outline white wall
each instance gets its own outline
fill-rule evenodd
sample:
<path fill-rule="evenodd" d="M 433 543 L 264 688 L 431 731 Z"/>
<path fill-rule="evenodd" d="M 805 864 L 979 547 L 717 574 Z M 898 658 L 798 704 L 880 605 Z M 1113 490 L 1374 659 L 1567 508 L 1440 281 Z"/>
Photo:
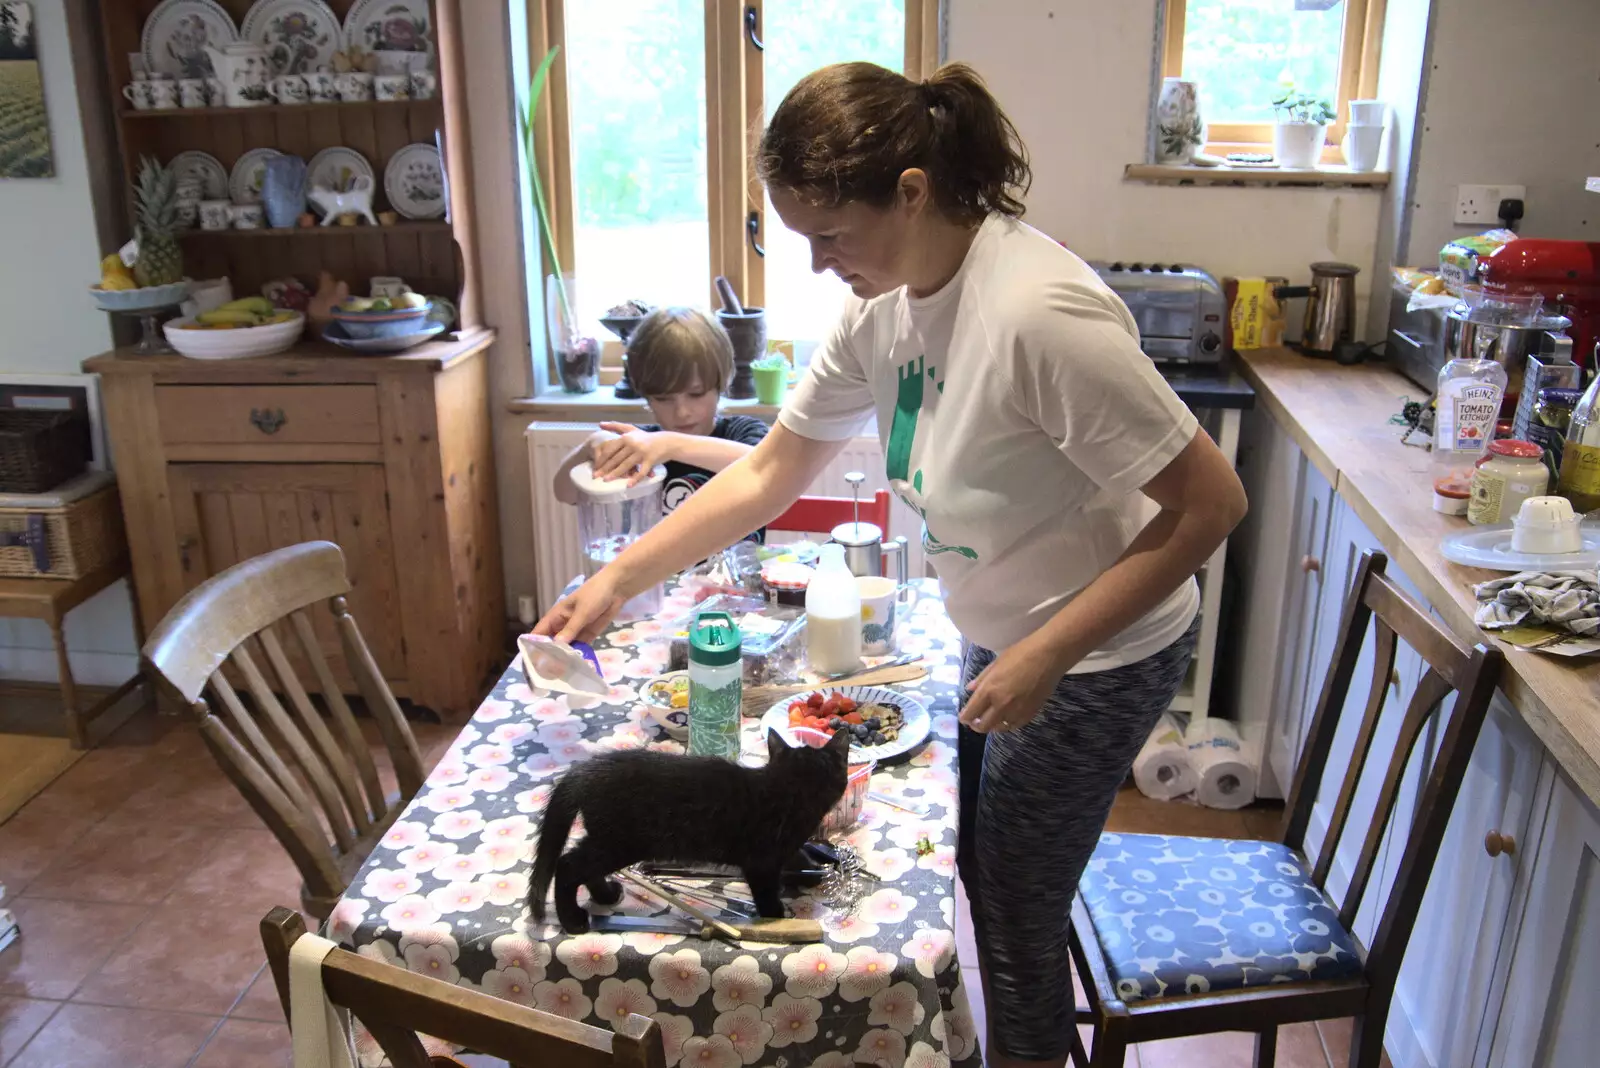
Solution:
<path fill-rule="evenodd" d="M 52 179 L 0 180 L 0 324 L 0 372 L 77 374 L 81 361 L 110 347 L 107 319 L 93 308 L 84 289 L 98 278 L 99 250 L 63 0 L 32 0 L 56 173 Z M 66 629 L 75 677 L 80 684 L 119 684 L 136 666 L 136 647 L 127 585 L 117 584 L 70 614 Z M 0 678 L 56 681 L 57 673 L 49 633 L 41 622 L 0 619 Z"/>
<path fill-rule="evenodd" d="M 981 73 L 1018 127 L 1031 153 L 1034 179 L 1026 219 L 1085 257 L 1192 262 L 1218 275 L 1282 275 L 1298 282 L 1308 281 L 1311 261 L 1335 259 L 1359 265 L 1363 273 L 1356 323 L 1364 323 L 1382 193 L 1358 190 L 1167 187 L 1123 181 L 1124 165 L 1144 161 L 1150 114 L 1158 0 L 949 0 L 948 59 L 969 62 Z"/>
<path fill-rule="evenodd" d="M 1456 184 L 1514 183 L 1527 185 L 1526 217 L 1519 231 L 1528 236 L 1600 240 L 1600 196 L 1584 191 L 1585 176 L 1600 174 L 1600 1 L 1582 0 L 1436 0 L 1424 104 L 1421 115 L 1409 241 L 1399 252 L 1414 265 L 1433 262 L 1440 247 L 1451 239 L 1489 227 L 1459 227 L 1452 222 Z"/>

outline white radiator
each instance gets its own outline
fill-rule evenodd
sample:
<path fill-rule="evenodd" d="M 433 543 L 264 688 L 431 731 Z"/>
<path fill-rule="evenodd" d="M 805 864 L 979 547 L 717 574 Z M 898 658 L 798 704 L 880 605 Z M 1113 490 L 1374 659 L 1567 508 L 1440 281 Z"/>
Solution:
<path fill-rule="evenodd" d="M 583 570 L 574 509 L 555 500 L 551 483 L 565 456 L 596 430 L 595 424 L 536 422 L 530 424 L 526 433 L 529 450 L 537 593 L 540 612 L 548 610 L 561 590 Z M 808 489 L 806 494 L 849 497 L 852 491 L 843 478 L 847 472 L 860 471 L 867 475 L 862 489 L 863 499 L 888 486 L 881 447 L 875 435 L 854 438 Z M 909 542 L 909 573 L 914 576 L 924 575 L 925 562 L 921 546 L 922 519 L 897 497 L 892 497 L 889 536 L 905 535 Z M 783 532 L 769 531 L 769 542 L 779 544 L 807 535 L 826 537 L 826 532 Z"/>

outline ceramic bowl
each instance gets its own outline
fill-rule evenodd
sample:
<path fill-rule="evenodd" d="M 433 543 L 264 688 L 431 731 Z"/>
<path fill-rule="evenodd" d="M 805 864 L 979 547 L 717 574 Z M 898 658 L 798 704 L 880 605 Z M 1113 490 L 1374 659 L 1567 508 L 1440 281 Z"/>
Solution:
<path fill-rule="evenodd" d="M 641 699 L 649 710 L 650 717 L 674 740 L 686 742 L 688 738 L 688 707 L 673 708 L 665 694 L 679 678 L 688 679 L 686 670 L 667 673 L 651 681 L 642 690 Z"/>
<path fill-rule="evenodd" d="M 163 328 L 168 341 L 180 354 L 194 359 L 215 360 L 236 359 L 277 354 L 291 348 L 299 339 L 305 324 L 305 316 L 297 312 L 292 320 L 260 326 L 218 330 L 184 329 L 195 320 L 186 317 L 167 322 Z"/>
<path fill-rule="evenodd" d="M 342 324 L 334 322 L 325 327 L 322 335 L 323 339 L 348 351 L 360 354 L 380 355 L 397 353 L 429 341 L 445 331 L 445 325 L 433 320 L 423 323 L 423 328 L 416 333 L 372 338 L 353 338 L 347 335 Z"/>
<path fill-rule="evenodd" d="M 98 285 L 89 287 L 91 295 L 101 310 L 111 312 L 135 312 L 168 308 L 180 304 L 189 293 L 191 280 L 185 279 L 181 281 L 160 286 L 152 286 L 126 290 L 103 290 Z"/>
<path fill-rule="evenodd" d="M 405 336 L 415 334 L 423 330 L 432 308 L 431 303 L 415 308 L 394 309 L 386 311 L 352 312 L 332 309 L 331 318 L 342 327 L 347 337 L 356 340 Z"/>

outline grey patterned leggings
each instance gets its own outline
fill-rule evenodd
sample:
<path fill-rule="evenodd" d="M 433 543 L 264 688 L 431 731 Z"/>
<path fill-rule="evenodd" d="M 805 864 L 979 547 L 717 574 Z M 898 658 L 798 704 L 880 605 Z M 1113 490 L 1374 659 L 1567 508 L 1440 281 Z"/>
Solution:
<path fill-rule="evenodd" d="M 1136 754 L 1182 684 L 1198 633 L 1198 620 L 1181 639 L 1141 661 L 1103 672 L 1064 676 L 1038 716 L 1017 731 L 986 735 L 961 727 L 959 739 L 960 799 L 959 871 L 972 906 L 977 945 L 988 979 L 990 1031 L 1001 1054 L 1020 1059 L 1051 1060 L 1067 1053 L 1074 1021 L 1068 937 L 1071 907 L 1078 883 Z M 994 652 L 972 645 L 964 663 L 964 684 L 996 658 Z"/>

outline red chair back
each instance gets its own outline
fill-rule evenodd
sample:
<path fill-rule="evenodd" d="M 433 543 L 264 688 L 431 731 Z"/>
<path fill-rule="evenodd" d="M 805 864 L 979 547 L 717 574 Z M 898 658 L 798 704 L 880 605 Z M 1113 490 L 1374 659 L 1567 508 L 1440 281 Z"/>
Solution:
<path fill-rule="evenodd" d="M 852 522 L 855 518 L 855 501 L 851 498 L 816 496 L 800 497 L 785 513 L 768 525 L 768 529 L 777 531 L 827 534 L 841 524 Z M 885 539 L 889 539 L 890 495 L 887 490 L 878 490 L 872 499 L 862 501 L 860 507 L 860 520 L 878 527 Z"/>

